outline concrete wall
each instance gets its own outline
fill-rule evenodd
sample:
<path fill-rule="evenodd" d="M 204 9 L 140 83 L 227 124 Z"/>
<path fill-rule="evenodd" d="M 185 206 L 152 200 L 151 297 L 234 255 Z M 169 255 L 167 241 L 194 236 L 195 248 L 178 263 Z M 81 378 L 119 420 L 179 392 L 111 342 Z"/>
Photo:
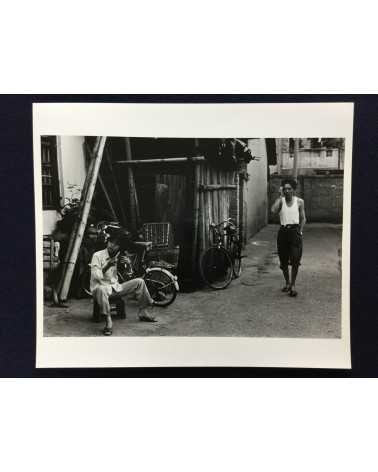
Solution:
<path fill-rule="evenodd" d="M 265 139 L 250 139 L 248 145 L 251 150 L 253 156 L 260 157 L 259 161 L 252 160 L 248 165 L 247 170 L 249 178 L 245 185 L 244 200 L 245 204 L 244 206 L 246 213 L 246 236 L 247 240 L 267 224 L 268 218 L 268 197 L 267 174 L 267 155 Z"/>
<path fill-rule="evenodd" d="M 323 222 L 342 223 L 343 201 L 343 175 L 336 176 L 300 176 L 298 179 L 297 195 L 305 200 L 306 217 L 308 222 Z M 278 196 L 282 177 L 280 176 L 271 176 L 269 186 L 269 209 Z M 279 217 L 272 215 L 269 210 L 269 222 L 274 223 L 279 222 Z"/>
<path fill-rule="evenodd" d="M 68 187 L 71 185 L 77 185 L 80 190 L 82 189 L 86 176 L 85 159 L 83 146 L 84 142 L 84 138 L 79 136 L 61 136 L 57 138 L 57 153 L 59 184 L 59 191 L 61 204 L 63 205 L 67 198 L 71 196 L 72 190 Z M 43 213 L 43 233 L 46 235 L 51 234 L 55 227 L 56 223 L 59 218 L 59 212 L 52 210 L 45 210 Z M 76 196 L 80 197 L 80 193 L 76 193 Z"/>
<path fill-rule="evenodd" d="M 332 177 L 326 176 L 313 176 L 312 178 L 303 178 L 303 191 L 305 202 L 306 214 L 308 221 L 342 223 L 343 198 L 343 176 Z"/>

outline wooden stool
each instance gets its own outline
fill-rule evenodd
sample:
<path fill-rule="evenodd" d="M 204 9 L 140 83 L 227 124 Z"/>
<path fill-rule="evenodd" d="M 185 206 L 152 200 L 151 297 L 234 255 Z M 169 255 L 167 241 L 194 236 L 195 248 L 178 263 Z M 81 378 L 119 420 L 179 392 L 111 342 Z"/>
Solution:
<path fill-rule="evenodd" d="M 125 303 L 123 299 L 121 298 L 112 298 L 110 301 L 109 299 L 111 311 L 115 311 L 116 315 L 119 319 L 126 319 L 126 314 Z M 93 307 L 93 313 L 92 320 L 95 322 L 101 322 L 103 317 L 104 316 L 99 313 L 99 305 L 94 300 Z"/>

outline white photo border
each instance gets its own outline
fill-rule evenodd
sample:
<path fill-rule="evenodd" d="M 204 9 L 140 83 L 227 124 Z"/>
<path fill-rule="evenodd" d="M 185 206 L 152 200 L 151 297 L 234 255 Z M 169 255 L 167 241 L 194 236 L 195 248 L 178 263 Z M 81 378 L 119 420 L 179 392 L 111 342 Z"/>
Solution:
<path fill-rule="evenodd" d="M 284 367 L 307 368 L 351 368 L 350 337 L 350 238 L 353 117 L 354 104 L 350 102 L 337 103 L 295 103 L 263 104 L 259 103 L 213 104 L 98 103 L 33 103 L 33 136 L 36 238 L 36 308 L 37 312 L 36 341 L 36 368 L 142 367 Z M 345 144 L 342 249 L 342 337 L 336 339 L 216 337 L 43 337 L 43 229 L 41 174 L 41 152 L 40 137 L 43 135 L 150 137 L 200 137 L 215 138 L 241 136 L 261 138 L 296 137 L 344 137 Z"/>

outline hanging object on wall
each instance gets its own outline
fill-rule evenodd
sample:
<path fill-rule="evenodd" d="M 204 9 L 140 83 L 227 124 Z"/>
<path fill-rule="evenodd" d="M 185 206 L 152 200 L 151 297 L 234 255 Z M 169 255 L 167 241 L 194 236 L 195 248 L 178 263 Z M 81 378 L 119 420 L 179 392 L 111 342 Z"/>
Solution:
<path fill-rule="evenodd" d="M 238 170 L 241 165 L 245 166 L 252 160 L 256 159 L 252 154 L 247 143 L 247 139 L 237 138 L 226 138 L 224 139 L 211 139 L 201 140 L 204 150 L 204 154 L 209 163 L 216 168 L 223 170 Z"/>

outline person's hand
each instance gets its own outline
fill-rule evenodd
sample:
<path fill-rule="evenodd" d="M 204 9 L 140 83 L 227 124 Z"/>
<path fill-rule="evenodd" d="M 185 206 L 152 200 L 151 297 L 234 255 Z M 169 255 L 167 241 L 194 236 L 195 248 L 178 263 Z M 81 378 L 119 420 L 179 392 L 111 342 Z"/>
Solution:
<path fill-rule="evenodd" d="M 123 255 L 121 257 L 120 255 L 119 262 L 122 264 L 130 264 L 130 260 L 127 256 Z"/>
<path fill-rule="evenodd" d="M 115 256 L 109 260 L 108 263 L 111 266 L 113 266 L 117 264 L 117 260 L 118 258 L 119 257 Z"/>
<path fill-rule="evenodd" d="M 117 260 L 118 258 L 117 256 L 113 256 L 115 257 L 109 259 L 105 266 L 104 265 L 103 272 L 105 273 L 108 269 L 117 264 Z"/>

